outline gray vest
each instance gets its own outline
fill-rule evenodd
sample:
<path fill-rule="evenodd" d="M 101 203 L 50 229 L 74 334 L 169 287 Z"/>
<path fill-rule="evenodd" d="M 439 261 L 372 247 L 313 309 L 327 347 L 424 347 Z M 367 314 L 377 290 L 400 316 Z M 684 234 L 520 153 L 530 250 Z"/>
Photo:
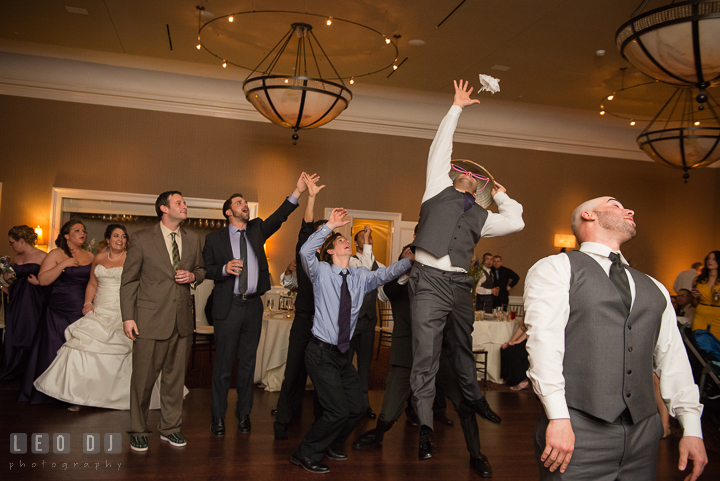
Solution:
<path fill-rule="evenodd" d="M 361 331 L 372 327 L 373 331 L 377 322 L 376 307 L 377 293 L 377 289 L 367 292 L 364 298 L 358 317 L 358 323 L 356 327 L 356 331 Z M 376 260 L 374 261 L 372 266 L 371 271 L 376 271 L 379 267 Z M 357 255 L 353 256 L 357 258 Z"/>
<path fill-rule="evenodd" d="M 633 306 L 629 316 L 617 290 L 601 266 L 587 254 L 574 251 L 567 253 L 571 266 L 571 279 L 569 295 L 570 307 L 569 319 L 565 331 L 565 353 L 563 364 L 567 405 L 605 421 L 613 423 L 627 407 L 635 424 L 657 412 L 653 380 L 653 354 L 659 333 L 662 315 L 667 303 L 662 293 L 650 278 L 637 270 L 628 267 L 637 288 Z"/>
<path fill-rule="evenodd" d="M 449 254 L 452 265 L 468 270 L 475 246 L 481 237 L 481 232 L 488 215 L 487 211 L 475 203 L 470 210 L 464 212 L 464 195 L 451 186 L 422 203 L 417 236 L 412 245 L 423 249 L 440 259 Z"/>

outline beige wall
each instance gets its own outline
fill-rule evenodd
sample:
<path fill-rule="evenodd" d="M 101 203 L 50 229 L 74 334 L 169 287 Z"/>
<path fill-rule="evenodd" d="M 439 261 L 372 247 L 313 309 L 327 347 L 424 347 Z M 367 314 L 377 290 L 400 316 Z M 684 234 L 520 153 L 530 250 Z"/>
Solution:
<path fill-rule="evenodd" d="M 347 132 L 324 129 L 301 132 L 298 146 L 292 146 L 291 131 L 268 124 L 179 114 L 4 96 L 0 96 L 0 153 L 3 189 L 0 216 L 0 239 L 15 224 L 41 225 L 47 233 L 52 186 L 152 194 L 171 189 L 181 190 L 187 197 L 222 198 L 239 190 L 248 200 L 260 202 L 259 217 L 267 217 L 292 190 L 300 171 L 317 172 L 327 187 L 320 193 L 315 208 L 319 216 L 325 206 L 402 213 L 404 220 L 417 220 L 424 183 L 425 163 L 430 140 Z M 508 237 L 481 240 L 476 251 L 503 255 L 505 265 L 517 271 L 522 277 L 537 259 L 558 252 L 552 245 L 554 233 L 570 233 L 569 218 L 572 209 L 583 200 L 600 195 L 613 195 L 635 211 L 639 235 L 622 250 L 634 266 L 670 285 L 676 273 L 720 246 L 720 169 L 693 171 L 689 185 L 682 183 L 681 172 L 667 169 L 653 163 L 464 144 L 456 144 L 455 157 L 477 160 L 508 188 L 509 194 L 525 206 L 526 230 Z M 291 259 L 305 201 L 299 210 L 267 244 L 271 270 L 276 280 Z M 0 255 L 10 254 L 8 243 L 0 242 Z"/>

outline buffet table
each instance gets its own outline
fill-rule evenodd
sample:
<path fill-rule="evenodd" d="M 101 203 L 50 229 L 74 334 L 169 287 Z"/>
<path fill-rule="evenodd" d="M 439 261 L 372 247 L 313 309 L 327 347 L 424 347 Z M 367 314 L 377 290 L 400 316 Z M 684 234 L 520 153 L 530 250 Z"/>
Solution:
<path fill-rule="evenodd" d="M 509 341 L 519 325 L 519 321 L 507 321 L 487 320 L 481 317 L 481 313 L 476 314 L 476 319 L 472 336 L 473 340 L 473 347 L 482 347 L 488 351 L 487 360 L 487 379 L 492 382 L 499 383 L 503 383 L 500 374 L 501 367 L 500 362 L 500 353 L 502 344 Z"/>

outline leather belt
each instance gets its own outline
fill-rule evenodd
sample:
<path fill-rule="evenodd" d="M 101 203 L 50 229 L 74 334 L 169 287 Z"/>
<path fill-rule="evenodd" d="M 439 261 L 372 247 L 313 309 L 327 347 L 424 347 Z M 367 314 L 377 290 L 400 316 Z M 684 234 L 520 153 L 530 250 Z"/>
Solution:
<path fill-rule="evenodd" d="M 702 303 L 699 303 L 699 305 L 701 305 L 709 307 L 720 307 L 720 305 L 714 305 Z"/>
<path fill-rule="evenodd" d="M 255 298 L 259 296 L 258 295 L 257 293 L 252 293 L 254 294 L 234 294 L 234 298 L 238 299 L 239 298 L 243 300 L 250 300 Z"/>
<path fill-rule="evenodd" d="M 340 351 L 337 346 L 338 345 L 331 344 L 321 340 L 314 336 L 311 340 L 312 343 L 322 348 L 338 352 L 339 353 Z"/>

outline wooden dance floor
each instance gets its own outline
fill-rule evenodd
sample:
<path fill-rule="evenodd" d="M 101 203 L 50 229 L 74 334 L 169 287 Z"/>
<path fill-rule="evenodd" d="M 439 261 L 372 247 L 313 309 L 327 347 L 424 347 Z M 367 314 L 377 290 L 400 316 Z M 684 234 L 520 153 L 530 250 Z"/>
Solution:
<path fill-rule="evenodd" d="M 449 415 L 455 422 L 454 426 L 435 425 L 437 457 L 426 461 L 417 461 L 417 429 L 406 426 L 404 415 L 386 436 L 382 447 L 358 451 L 351 449 L 350 444 L 355 437 L 374 425 L 375 421 L 363 421 L 346 445 L 347 461 L 323 461 L 332 469 L 328 475 L 312 474 L 290 463 L 290 456 L 311 423 L 312 402 L 310 393 L 306 393 L 303 421 L 291 426 L 289 440 L 274 441 L 271 411 L 279 395 L 256 389 L 251 434 L 243 435 L 236 430 L 233 412 L 236 396 L 233 390 L 230 394 L 226 437 L 218 438 L 209 433 L 211 390 L 193 389 L 185 400 L 182 432 L 189 442 L 185 448 L 175 448 L 160 440 L 157 432 L 149 438 L 150 450 L 145 453 L 134 453 L 129 450 L 129 412 L 84 407 L 78 412 L 69 412 L 60 404 L 33 406 L 15 401 L 16 390 L 0 390 L 0 413 L 4 440 L 15 433 L 43 433 L 70 433 L 70 454 L 31 454 L 29 444 L 27 454 L 11 454 L 6 443 L 1 456 L 2 479 L 95 480 L 145 479 L 156 480 L 220 480 L 229 479 L 264 480 L 292 480 L 315 479 L 351 481 L 356 480 L 480 480 L 471 469 L 461 429 L 449 402 Z M 539 478 L 533 451 L 532 430 L 541 404 L 531 391 L 519 392 L 487 392 L 490 405 L 502 416 L 502 424 L 498 426 L 479 420 L 482 450 L 490 459 L 496 480 L 530 480 Z M 82 454 L 82 433 L 122 433 L 122 454 Z M 658 480 L 683 480 L 677 468 L 677 437 L 662 440 L 660 447 Z M 710 463 L 701 479 L 720 480 L 720 453 L 709 451 Z M 379 414 L 383 391 L 371 391 L 371 405 Z M 151 411 L 149 424 L 154 427 L 158 425 L 159 411 Z"/>

